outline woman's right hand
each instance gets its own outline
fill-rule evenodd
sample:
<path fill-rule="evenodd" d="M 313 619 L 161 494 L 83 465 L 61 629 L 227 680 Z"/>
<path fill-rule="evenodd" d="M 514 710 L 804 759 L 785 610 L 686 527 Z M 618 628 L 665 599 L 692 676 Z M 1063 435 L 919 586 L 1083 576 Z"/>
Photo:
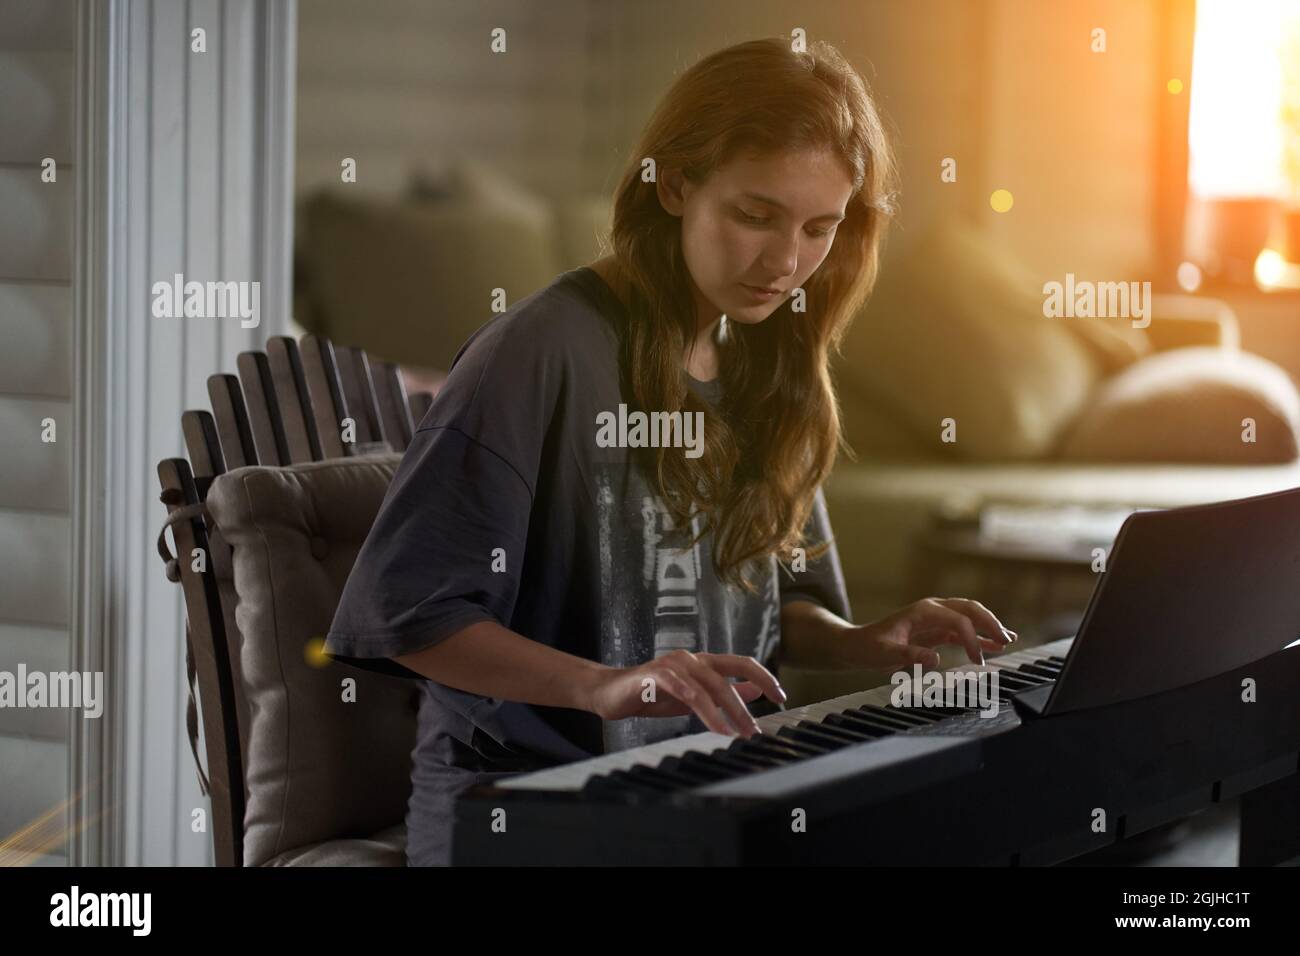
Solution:
<path fill-rule="evenodd" d="M 783 703 L 786 697 L 775 677 L 754 658 L 740 655 L 697 653 L 678 650 L 636 667 L 601 669 L 588 690 L 586 708 L 606 720 L 617 720 L 635 716 L 666 717 L 695 713 L 711 732 L 748 738 L 762 730 L 744 705 L 764 695 L 774 702 Z M 732 684 L 727 677 L 741 678 L 740 682 Z"/>

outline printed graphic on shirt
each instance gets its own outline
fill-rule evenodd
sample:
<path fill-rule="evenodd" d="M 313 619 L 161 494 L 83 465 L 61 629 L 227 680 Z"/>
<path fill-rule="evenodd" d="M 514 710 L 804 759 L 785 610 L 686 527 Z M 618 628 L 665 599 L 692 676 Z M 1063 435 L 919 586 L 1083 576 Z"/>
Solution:
<path fill-rule="evenodd" d="M 756 596 L 719 581 L 711 556 L 711 536 L 692 542 L 699 529 L 698 516 L 689 528 L 678 527 L 662 500 L 652 492 L 637 469 L 605 462 L 595 468 L 601 563 L 601 662 L 612 667 L 633 667 L 677 650 L 748 655 L 764 661 L 779 639 L 778 588 L 774 565 Z M 604 743 L 607 752 L 649 743 L 704 729 L 689 714 L 678 717 L 636 717 L 604 723 Z"/>

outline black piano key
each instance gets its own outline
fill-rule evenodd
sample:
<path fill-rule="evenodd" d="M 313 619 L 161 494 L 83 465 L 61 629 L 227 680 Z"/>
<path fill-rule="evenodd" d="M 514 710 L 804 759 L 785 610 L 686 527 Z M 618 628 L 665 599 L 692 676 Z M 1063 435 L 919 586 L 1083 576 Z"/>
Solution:
<path fill-rule="evenodd" d="M 1062 656 L 1056 655 L 1052 655 L 1045 659 L 1051 661 L 1056 662 L 1062 665 L 1066 662 L 1066 658 Z"/>
<path fill-rule="evenodd" d="M 819 756 L 822 751 L 816 747 L 786 738 L 777 738 L 775 734 L 764 734 L 761 739 L 763 743 L 774 745 L 788 751 L 793 751 L 792 755 L 798 759 L 805 759 L 812 756 Z M 751 738 L 751 744 L 760 738 Z"/>
<path fill-rule="evenodd" d="M 824 753 L 840 749 L 847 744 L 843 741 L 830 739 L 811 732 L 802 730 L 796 727 L 787 725 L 777 730 L 774 736 L 779 739 L 788 738 L 800 743 L 813 747 Z"/>
<path fill-rule="evenodd" d="M 891 706 L 886 709 L 892 713 L 897 712 L 920 720 L 926 723 L 935 723 L 955 715 L 946 708 L 935 707 L 931 708 L 903 708 Z"/>
<path fill-rule="evenodd" d="M 631 768 L 627 770 L 619 770 L 613 771 L 606 776 L 610 782 L 626 786 L 630 789 L 643 794 L 661 794 L 677 788 L 658 780 L 650 781 L 632 773 L 636 768 Z"/>
<path fill-rule="evenodd" d="M 1020 672 L 1043 677 L 1049 680 L 1055 680 L 1058 674 L 1037 664 L 1025 664 L 1016 669 Z"/>
<path fill-rule="evenodd" d="M 910 714 L 899 708 L 868 706 L 861 709 L 881 714 L 895 720 L 901 721 L 910 726 L 922 726 L 929 722 L 918 716 Z"/>
<path fill-rule="evenodd" d="M 1053 679 L 1047 675 L 1035 673 L 1035 665 L 1031 664 L 1023 664 L 1008 668 L 1003 668 L 999 673 L 1012 673 L 1025 679 L 1030 679 L 1042 681 Z"/>
<path fill-rule="evenodd" d="M 911 722 L 889 715 L 880 708 L 867 706 L 859 708 L 852 708 L 843 712 L 847 715 L 859 716 L 873 721 L 884 726 L 900 731 L 910 729 L 914 726 Z"/>
<path fill-rule="evenodd" d="M 813 740 L 807 741 L 788 735 L 780 736 L 776 733 L 768 733 L 767 738 L 784 745 L 807 752 L 808 756 L 819 756 L 832 750 L 834 746 L 828 742 Z"/>
<path fill-rule="evenodd" d="M 1040 674 L 1047 678 L 1058 678 L 1061 674 L 1061 667 L 1051 662 L 1045 663 L 1036 660 L 1032 665 L 1020 665 L 1026 674 Z"/>
<path fill-rule="evenodd" d="M 897 733 L 898 728 L 892 725 L 887 725 L 850 710 L 829 715 L 824 722 L 832 726 L 841 726 L 872 734 L 877 738 Z"/>
<path fill-rule="evenodd" d="M 1014 695 L 1032 689 L 1035 685 L 1008 682 L 1000 685 L 999 692 Z"/>
<path fill-rule="evenodd" d="M 1026 691 L 1031 688 L 1038 687 L 1045 687 L 1056 682 L 1039 678 L 1031 674 L 1018 674 L 1011 678 L 998 678 L 998 685 L 1005 684 L 1014 691 Z"/>
<path fill-rule="evenodd" d="M 782 743 L 764 735 L 756 735 L 743 743 L 738 750 L 742 753 L 751 753 L 767 755 L 785 763 L 797 762 L 808 758 L 811 754 L 803 748 L 794 746 L 788 742 Z"/>
<path fill-rule="evenodd" d="M 845 726 L 849 728 L 873 734 L 877 738 L 891 735 L 897 733 L 897 728 L 874 722 L 869 719 L 850 712 L 842 712 L 829 715 L 824 722 L 832 726 Z"/>
<path fill-rule="evenodd" d="M 999 680 L 1013 679 L 1036 686 L 1040 686 L 1051 683 L 1052 680 L 1036 674 L 1021 670 L 1017 668 L 1009 671 L 1005 670 L 999 671 Z"/>
<path fill-rule="evenodd" d="M 666 765 L 666 760 L 661 760 L 658 764 L 649 768 L 652 772 L 678 784 L 683 787 L 695 787 L 711 781 L 703 778 L 697 774 L 688 772 L 675 765 Z"/>
<path fill-rule="evenodd" d="M 943 704 L 938 706 L 921 708 L 922 711 L 937 713 L 950 713 L 954 715 L 960 715 L 973 709 L 972 705 L 966 704 Z"/>
<path fill-rule="evenodd" d="M 1003 675 L 1010 674 L 1021 674 L 1021 665 L 1004 665 L 999 668 L 998 673 Z M 1027 670 L 1023 676 L 1027 677 L 1031 676 Z"/>
<path fill-rule="evenodd" d="M 845 746 L 849 746 L 875 739 L 866 735 L 827 726 L 825 724 L 802 721 L 795 727 L 800 731 L 813 734 L 818 738 Z"/>
<path fill-rule="evenodd" d="M 778 759 L 770 754 L 747 748 L 748 741 L 743 738 L 736 737 L 727 749 L 728 756 L 764 762 L 767 767 L 781 766 L 787 761 L 783 759 Z"/>
<path fill-rule="evenodd" d="M 640 789 L 629 786 L 626 782 L 616 779 L 611 779 L 609 775 L 602 775 L 588 778 L 581 791 L 584 796 L 593 797 L 599 797 L 612 796 L 621 798 L 642 793 Z"/>
<path fill-rule="evenodd" d="M 644 765 L 637 765 L 626 769 L 629 775 L 641 781 L 653 784 L 660 783 L 668 790 L 675 790 L 683 788 L 696 786 L 698 782 L 673 772 L 656 767 L 651 767 Z"/>
<path fill-rule="evenodd" d="M 707 756 L 708 760 L 725 768 L 735 769 L 738 775 L 750 773 L 768 769 L 779 764 L 775 761 L 744 756 L 725 749 L 718 749 Z"/>
<path fill-rule="evenodd" d="M 815 730 L 819 733 L 842 739 L 847 743 L 859 743 L 878 739 L 874 735 L 851 729 L 829 725 L 824 722 L 800 721 L 797 727 Z"/>
<path fill-rule="evenodd" d="M 960 706 L 956 705 L 945 705 L 938 707 L 925 708 L 924 713 L 939 715 L 941 719 L 947 719 L 951 717 L 965 716 L 977 709 L 973 706 L 967 705 Z"/>
<path fill-rule="evenodd" d="M 726 760 L 718 755 L 724 752 L 719 750 L 711 754 L 706 754 L 698 752 L 688 752 L 680 757 L 682 768 L 688 768 L 695 772 L 715 774 L 717 779 L 729 779 L 750 773 L 757 769 L 753 765 L 738 761 Z"/>
<path fill-rule="evenodd" d="M 1000 670 L 998 673 L 999 684 L 1000 688 L 1005 686 L 1014 691 L 1026 690 L 1036 686 L 1039 686 L 1041 682 L 1031 681 L 1027 679 L 1022 679 L 1013 675 L 1009 672 Z"/>
<path fill-rule="evenodd" d="M 775 753 L 770 750 L 757 748 L 756 747 L 737 752 L 737 757 L 748 757 L 756 759 L 766 759 L 772 761 L 763 769 L 773 769 L 783 767 L 803 759 L 803 755 L 796 756 L 790 751 Z"/>
<path fill-rule="evenodd" d="M 798 730 L 812 733 L 824 739 L 849 745 L 863 742 L 872 738 L 866 735 L 841 728 L 831 727 L 820 721 L 804 719 L 791 726 Z"/>
<path fill-rule="evenodd" d="M 1055 681 L 1060 678 L 1060 672 L 1048 670 L 1040 667 L 1036 667 L 1032 670 L 1023 671 L 1025 673 L 1034 676 L 1038 676 L 1043 678 L 1050 682 Z"/>
<path fill-rule="evenodd" d="M 711 766 L 704 766 L 686 759 L 687 755 L 664 758 L 656 768 L 662 769 L 693 780 L 699 785 L 732 778 L 737 775 L 734 771 L 723 769 L 715 765 Z"/>
<path fill-rule="evenodd" d="M 1058 672 L 1063 666 L 1063 662 L 1059 662 L 1050 658 L 1044 658 L 1032 662 L 1037 666 L 1046 668 Z"/>

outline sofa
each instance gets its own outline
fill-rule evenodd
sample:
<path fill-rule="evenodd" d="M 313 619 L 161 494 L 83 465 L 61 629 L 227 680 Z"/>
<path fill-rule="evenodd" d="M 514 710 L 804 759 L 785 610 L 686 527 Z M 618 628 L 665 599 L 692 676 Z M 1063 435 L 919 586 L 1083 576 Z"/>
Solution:
<path fill-rule="evenodd" d="M 1145 317 L 1048 318 L 1044 308 L 1044 279 L 1003 251 L 974 224 L 950 219 L 932 224 L 918 240 L 885 261 L 876 292 L 847 335 L 835 367 L 848 448 L 825 489 L 856 619 L 865 622 L 927 594 L 910 592 L 907 571 L 914 542 L 937 515 L 974 515 L 990 501 L 1162 508 L 1262 493 L 1300 484 L 1300 395 L 1288 374 L 1268 359 L 1241 351 L 1237 319 L 1226 305 L 1213 299 L 1165 292 L 1149 296 Z M 361 196 L 337 187 L 300 200 L 295 319 L 304 329 L 403 363 L 413 384 L 434 385 L 467 335 L 490 315 L 487 290 L 501 286 L 513 302 L 565 271 L 600 258 L 610 210 L 607 196 L 542 196 L 479 165 L 463 161 L 438 171 L 418 170 L 401 196 Z M 830 689 L 880 676 L 795 674 L 782 674 L 801 698 L 827 696 Z"/>

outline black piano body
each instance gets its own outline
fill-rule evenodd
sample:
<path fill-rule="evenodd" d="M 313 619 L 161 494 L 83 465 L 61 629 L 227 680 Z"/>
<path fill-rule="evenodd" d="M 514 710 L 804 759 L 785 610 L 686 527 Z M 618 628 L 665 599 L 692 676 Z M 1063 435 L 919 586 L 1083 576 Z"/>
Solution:
<path fill-rule="evenodd" d="M 1251 664 L 1191 685 L 1106 706 L 1040 717 L 1021 707 L 1005 707 L 991 720 L 969 714 L 721 783 L 659 795 L 614 795 L 483 786 L 465 790 L 455 805 L 452 856 L 454 865 L 744 865 L 1019 866 L 1057 864 L 1225 801 L 1241 797 L 1241 865 L 1275 865 L 1300 859 L 1300 642 Z"/>

